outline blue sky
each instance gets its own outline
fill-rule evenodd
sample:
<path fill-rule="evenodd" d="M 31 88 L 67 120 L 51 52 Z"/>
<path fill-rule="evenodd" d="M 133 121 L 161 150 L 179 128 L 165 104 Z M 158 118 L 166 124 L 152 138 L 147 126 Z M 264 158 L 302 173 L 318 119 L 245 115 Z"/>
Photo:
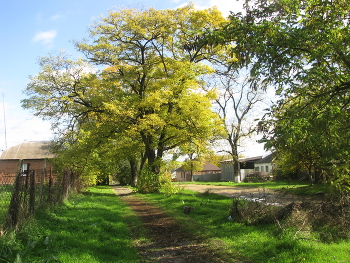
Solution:
<path fill-rule="evenodd" d="M 88 27 L 102 16 L 107 14 L 111 9 L 125 8 L 146 8 L 153 7 L 157 9 L 172 9 L 186 5 L 190 1 L 176 0 L 143 0 L 137 1 L 125 0 L 9 0 L 0 0 L 0 35 L 1 39 L 0 44 L 0 151 L 8 147 L 27 141 L 48 140 L 53 138 L 49 123 L 42 121 L 38 118 L 33 116 L 30 111 L 21 109 L 20 100 L 26 97 L 23 93 L 30 76 L 39 73 L 38 58 L 59 50 L 65 50 L 77 57 L 83 56 L 75 50 L 72 40 L 79 40 L 86 36 Z M 216 6 L 225 16 L 229 15 L 229 11 L 241 11 L 242 2 L 234 0 L 193 0 L 194 5 L 200 9 Z M 6 138 L 5 142 L 5 123 L 6 119 Z"/>

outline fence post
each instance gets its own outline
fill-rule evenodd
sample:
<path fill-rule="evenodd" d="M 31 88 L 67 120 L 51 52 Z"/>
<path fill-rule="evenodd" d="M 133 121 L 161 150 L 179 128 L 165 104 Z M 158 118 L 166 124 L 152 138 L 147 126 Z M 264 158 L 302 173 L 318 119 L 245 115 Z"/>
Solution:
<path fill-rule="evenodd" d="M 35 180 L 36 172 L 37 171 L 33 170 L 29 173 L 30 179 L 29 196 L 29 213 L 31 216 L 34 212 L 35 204 Z"/>
<path fill-rule="evenodd" d="M 49 176 L 48 194 L 48 203 L 51 204 L 52 202 L 52 188 L 53 180 L 52 171 L 52 167 L 50 167 Z"/>
<path fill-rule="evenodd" d="M 69 173 L 66 169 L 63 173 L 62 190 L 62 200 L 66 199 L 68 195 L 69 191 L 70 178 Z"/>
<path fill-rule="evenodd" d="M 14 187 L 9 207 L 4 228 L 4 230 L 6 230 L 17 226 L 20 207 L 20 189 L 22 176 L 21 172 L 22 170 L 23 160 L 20 160 L 18 166 L 17 173 L 14 184 Z"/>
<path fill-rule="evenodd" d="M 25 173 L 24 172 L 25 176 L 25 182 L 23 194 L 23 200 L 22 204 L 23 204 L 24 211 L 27 211 L 28 206 L 27 208 L 28 200 L 27 202 L 29 187 L 29 181 L 30 167 L 30 163 L 27 164 L 27 169 Z M 23 164 L 22 165 L 23 167 Z"/>
<path fill-rule="evenodd" d="M 41 172 L 40 188 L 38 200 L 38 207 L 40 207 L 42 202 L 43 192 L 44 184 L 46 173 L 46 160 L 44 160 L 43 165 Z"/>

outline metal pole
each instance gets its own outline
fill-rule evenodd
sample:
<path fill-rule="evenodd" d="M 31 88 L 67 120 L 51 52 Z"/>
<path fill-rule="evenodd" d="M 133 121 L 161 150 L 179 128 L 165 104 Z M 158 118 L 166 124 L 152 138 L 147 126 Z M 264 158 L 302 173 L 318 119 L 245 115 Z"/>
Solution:
<path fill-rule="evenodd" d="M 5 137 L 5 149 L 7 149 L 7 134 L 6 119 L 5 111 L 4 98 L 4 93 L 2 93 L 3 101 L 3 111 L 4 121 L 4 125 L 5 133 L 4 131 Z"/>

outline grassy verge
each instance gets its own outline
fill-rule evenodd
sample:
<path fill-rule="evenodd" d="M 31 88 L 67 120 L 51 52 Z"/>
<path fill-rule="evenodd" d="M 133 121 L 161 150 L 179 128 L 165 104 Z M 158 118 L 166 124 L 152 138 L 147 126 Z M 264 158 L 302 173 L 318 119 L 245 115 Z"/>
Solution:
<path fill-rule="evenodd" d="M 6 250 L 3 240 L 2 252 L 7 251 L 6 262 L 15 262 L 15 258 L 20 259 L 24 262 L 84 262 L 88 263 L 101 262 L 138 262 L 136 250 L 133 246 L 128 227 L 129 222 L 135 225 L 139 224 L 136 217 L 132 215 L 130 209 L 114 195 L 110 187 L 98 187 L 91 188 L 83 194 L 77 195 L 64 202 L 64 205 L 48 210 L 38 211 L 35 218 L 22 227 L 16 236 L 11 238 L 16 239 L 17 246 Z"/>
<path fill-rule="evenodd" d="M 296 234 L 297 229 L 293 228 L 281 230 L 276 224 L 258 225 L 246 225 L 228 220 L 229 208 L 232 202 L 229 198 L 210 193 L 206 195 L 196 193 L 188 190 L 185 190 L 178 194 L 168 197 L 158 194 L 149 194 L 142 197 L 161 207 L 174 217 L 190 231 L 198 235 L 204 236 L 208 238 L 212 246 L 216 247 L 224 248 L 226 252 L 230 253 L 232 258 L 243 261 L 252 262 L 276 262 L 280 263 L 297 262 L 350 262 L 350 242 L 347 240 L 339 240 L 335 243 L 323 243 L 315 240 L 314 236 L 310 235 L 305 239 Z M 194 211 L 187 215 L 184 214 L 182 210 L 184 205 L 195 207 Z"/>

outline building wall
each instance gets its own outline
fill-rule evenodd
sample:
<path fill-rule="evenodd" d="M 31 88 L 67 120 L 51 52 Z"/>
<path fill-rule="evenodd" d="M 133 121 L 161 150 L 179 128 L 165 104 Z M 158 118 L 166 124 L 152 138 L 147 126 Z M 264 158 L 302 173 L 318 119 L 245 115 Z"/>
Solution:
<path fill-rule="evenodd" d="M 221 165 L 222 170 L 221 177 L 221 181 L 230 181 L 238 183 L 244 180 L 245 176 L 250 173 L 254 171 L 254 169 L 240 169 L 241 177 L 240 181 L 239 178 L 234 178 L 234 168 L 232 163 L 222 163 L 222 167 Z"/>
<path fill-rule="evenodd" d="M 257 163 L 259 164 L 255 164 L 255 171 L 257 171 L 267 173 L 272 173 L 273 167 L 274 166 L 270 163 Z"/>
<path fill-rule="evenodd" d="M 205 173 L 207 174 L 193 175 L 193 177 L 194 181 L 209 182 L 219 182 L 221 179 L 221 173 Z"/>
<path fill-rule="evenodd" d="M 193 172 L 193 180 L 196 181 L 220 181 L 221 175 L 221 173 L 217 173 L 216 171 L 214 172 L 204 172 L 206 173 L 200 172 Z M 186 171 L 177 171 L 176 174 L 176 178 L 178 182 L 185 181 L 190 181 L 191 179 L 191 177 L 190 172 Z"/>
<path fill-rule="evenodd" d="M 189 172 L 183 171 L 176 171 L 176 178 L 178 182 L 185 181 L 190 181 L 190 177 L 191 177 Z"/>
<path fill-rule="evenodd" d="M 234 171 L 233 164 L 231 163 L 222 163 L 221 168 L 222 169 L 221 176 L 221 181 L 234 181 Z"/>
<path fill-rule="evenodd" d="M 5 183 L 5 184 L 12 183 L 13 183 L 17 173 L 18 172 L 19 160 L 13 159 L 0 159 L 0 184 Z M 53 168 L 52 164 L 49 162 L 43 159 L 29 159 L 27 160 L 23 160 L 23 167 L 27 167 L 28 164 L 30 164 L 29 167 L 30 170 L 43 171 L 43 169 L 47 169 L 45 170 L 48 171 Z"/>
<path fill-rule="evenodd" d="M 12 159 L 0 159 L 0 174 L 4 174 L 7 175 L 12 174 L 16 174 L 18 169 L 18 167 L 20 160 Z M 47 161 L 42 159 L 30 159 L 26 160 L 23 160 L 23 165 L 27 165 L 30 164 L 29 167 L 30 170 L 39 170 L 44 169 L 48 170 L 53 167 L 50 162 Z"/>
<path fill-rule="evenodd" d="M 18 167 L 19 163 L 19 160 L 0 160 L 0 174 L 5 175 L 15 175 L 17 172 Z"/>

